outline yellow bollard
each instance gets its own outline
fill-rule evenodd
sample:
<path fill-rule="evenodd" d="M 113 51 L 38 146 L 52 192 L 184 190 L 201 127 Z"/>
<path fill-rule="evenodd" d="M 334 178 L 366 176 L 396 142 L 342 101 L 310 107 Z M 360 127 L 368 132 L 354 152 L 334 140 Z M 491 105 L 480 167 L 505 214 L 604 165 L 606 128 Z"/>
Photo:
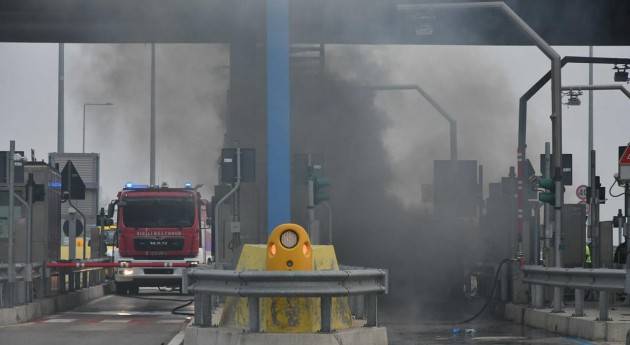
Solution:
<path fill-rule="evenodd" d="M 325 245 L 313 246 L 305 229 L 297 224 L 283 224 L 276 227 L 269 236 L 267 244 L 256 245 L 246 244 L 243 248 L 236 269 L 237 271 L 254 270 L 289 271 L 339 270 L 334 249 L 332 245 Z M 320 299 L 311 297 L 307 298 L 261 298 L 260 305 L 260 322 L 262 331 L 270 333 L 314 333 L 320 331 Z M 227 297 L 221 318 L 220 325 L 230 327 L 246 328 L 249 320 L 248 302 L 247 298 Z M 345 329 L 353 326 L 347 297 L 335 297 L 332 302 L 332 329 Z"/>
<path fill-rule="evenodd" d="M 313 271 L 313 263 L 312 246 L 308 234 L 304 228 L 296 224 L 283 224 L 276 227 L 269 236 L 267 243 L 266 269 L 272 271 Z"/>

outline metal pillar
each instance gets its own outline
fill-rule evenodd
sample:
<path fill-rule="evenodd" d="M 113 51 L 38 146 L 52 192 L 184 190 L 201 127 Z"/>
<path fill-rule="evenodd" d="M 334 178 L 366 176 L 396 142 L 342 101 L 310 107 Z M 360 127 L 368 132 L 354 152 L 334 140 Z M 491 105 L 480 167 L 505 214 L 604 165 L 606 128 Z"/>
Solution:
<path fill-rule="evenodd" d="M 592 267 L 596 268 L 601 267 L 602 260 L 601 253 L 601 242 L 599 220 L 599 192 L 596 188 L 595 178 L 596 174 L 596 154 L 595 150 L 591 150 L 589 156 L 590 163 L 589 168 L 589 182 L 591 193 L 588 201 L 589 205 L 588 220 L 587 226 L 589 226 L 592 243 L 591 255 L 592 257 Z"/>
<path fill-rule="evenodd" d="M 15 290 L 16 277 L 14 255 L 14 232 L 15 228 L 14 219 L 14 211 L 15 175 L 15 164 L 14 160 L 15 156 L 15 141 L 11 139 L 7 165 L 8 173 L 7 171 L 8 183 L 8 222 L 9 226 L 8 233 L 8 256 L 7 260 L 8 266 L 7 303 L 8 307 L 14 306 L 16 295 Z"/>
<path fill-rule="evenodd" d="M 32 302 L 33 298 L 32 266 L 32 245 L 33 223 L 33 190 L 35 183 L 32 173 L 29 173 L 27 185 L 27 213 L 28 211 L 27 220 L 26 247 L 25 274 L 26 303 Z"/>
<path fill-rule="evenodd" d="M 248 299 L 249 324 L 249 332 L 260 332 L 260 309 L 259 298 L 250 296 Z"/>
<path fill-rule="evenodd" d="M 328 333 L 332 331 L 332 297 L 328 296 L 322 296 L 320 301 L 321 329 L 320 331 L 323 333 Z"/>
<path fill-rule="evenodd" d="M 219 220 L 219 211 L 222 204 L 232 195 L 239 190 L 241 182 L 241 152 L 239 147 L 236 148 L 237 157 L 236 161 L 237 175 L 236 182 L 232 189 L 220 199 L 216 203 L 214 207 L 214 218 L 213 231 L 216 231 L 216 242 L 215 246 L 216 250 L 216 262 L 223 262 L 225 258 L 225 249 L 222 243 L 223 237 L 227 235 L 224 233 Z"/>
<path fill-rule="evenodd" d="M 156 155 L 155 138 L 156 130 L 155 107 L 155 44 L 151 42 L 151 49 L 150 84 L 150 180 L 150 185 L 155 185 L 156 183 L 155 173 L 156 163 Z"/>
<path fill-rule="evenodd" d="M 593 221 L 593 210 L 595 197 L 593 196 L 596 194 L 594 188 L 595 185 L 594 180 L 595 170 L 594 172 L 595 162 L 594 158 L 592 155 L 594 149 L 593 144 L 593 90 L 589 90 L 588 93 L 589 104 L 588 109 L 588 146 L 587 150 L 588 156 L 588 182 L 591 192 L 591 196 L 588 202 L 590 206 L 588 214 L 587 231 L 592 241 L 594 232 L 593 229 L 594 222 Z M 589 86 L 593 86 L 593 64 L 589 62 L 588 69 Z M 593 47 L 589 45 L 589 57 L 593 58 Z M 592 248 L 599 250 L 599 246 L 596 246 L 594 242 Z"/>
<path fill-rule="evenodd" d="M 69 211 L 68 216 L 68 259 L 73 261 L 76 257 L 76 216 L 75 211 Z M 76 281 L 75 283 L 76 274 L 73 272 L 69 272 L 69 291 L 74 291 L 76 286 Z M 85 231 L 85 225 L 84 228 Z"/>
<path fill-rule="evenodd" d="M 64 153 L 64 43 L 59 43 L 58 52 L 58 114 L 57 153 Z"/>
<path fill-rule="evenodd" d="M 196 292 L 194 295 L 194 308 L 195 306 L 194 324 L 195 326 L 204 327 L 212 327 L 212 314 L 211 295 L 203 293 Z"/>
<path fill-rule="evenodd" d="M 552 242 L 551 240 L 553 232 L 553 223 L 551 213 L 551 209 L 550 204 L 544 203 L 544 221 L 545 241 L 545 248 L 547 249 L 548 255 L 551 247 Z M 545 155 L 543 171 L 543 178 L 550 178 L 551 174 L 551 147 L 549 142 L 545 142 Z"/>
<path fill-rule="evenodd" d="M 608 321 L 610 320 L 608 314 L 608 291 L 600 291 L 599 294 L 599 300 L 598 304 L 599 310 L 599 316 L 598 320 L 601 321 Z"/>
<path fill-rule="evenodd" d="M 584 290 L 582 289 L 576 289 L 575 292 L 575 313 L 572 315 L 576 317 L 580 317 L 584 316 Z"/>
<path fill-rule="evenodd" d="M 291 150 L 290 133 L 290 91 L 289 68 L 289 0 L 267 0 L 266 6 L 267 30 L 266 40 L 267 88 L 267 231 L 271 232 L 275 226 L 290 221 L 291 217 L 290 198 L 290 186 L 291 182 L 290 171 L 290 154 Z"/>

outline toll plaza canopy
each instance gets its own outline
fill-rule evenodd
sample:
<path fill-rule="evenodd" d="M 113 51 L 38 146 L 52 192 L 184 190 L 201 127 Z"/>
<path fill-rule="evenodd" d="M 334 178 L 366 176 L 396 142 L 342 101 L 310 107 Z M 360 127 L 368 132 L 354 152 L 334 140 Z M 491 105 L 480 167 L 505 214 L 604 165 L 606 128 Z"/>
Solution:
<path fill-rule="evenodd" d="M 188 0 L 184 1 L 162 0 L 4 0 L 0 2 L 0 42 L 58 42 L 75 43 L 154 42 L 189 42 L 230 43 L 244 31 L 252 33 L 262 41 L 265 36 L 265 0 Z M 291 0 L 290 39 L 294 43 L 365 44 L 444 44 L 515 45 L 530 43 L 498 10 L 487 9 L 400 11 L 396 5 L 443 2 L 439 0 Z M 622 0 L 506 0 L 505 2 L 551 45 L 630 45 L 630 2 Z"/>

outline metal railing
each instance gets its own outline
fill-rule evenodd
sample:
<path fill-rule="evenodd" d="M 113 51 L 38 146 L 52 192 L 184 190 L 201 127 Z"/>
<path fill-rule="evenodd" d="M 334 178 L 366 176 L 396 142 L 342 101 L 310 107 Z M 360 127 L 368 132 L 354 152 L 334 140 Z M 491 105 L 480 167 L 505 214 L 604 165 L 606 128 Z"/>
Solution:
<path fill-rule="evenodd" d="M 599 292 L 599 320 L 609 320 L 608 312 L 609 292 L 620 291 L 618 292 L 629 291 L 630 282 L 628 278 L 627 270 L 623 269 L 614 269 L 598 268 L 594 269 L 580 268 L 564 268 L 527 265 L 522 268 L 524 275 L 523 282 L 535 285 L 539 285 L 575 289 L 575 316 L 584 316 L 584 294 L 585 290 L 593 290 Z"/>
<path fill-rule="evenodd" d="M 8 275 L 8 264 L 0 264 L 0 308 L 11 307 L 28 303 L 33 302 L 34 299 L 48 297 L 63 293 L 74 291 L 79 289 L 102 284 L 105 280 L 107 273 L 106 269 L 100 268 L 48 268 L 41 263 L 34 263 L 30 265 L 31 270 L 27 269 L 28 265 L 21 263 L 15 263 L 16 280 L 15 284 L 9 284 Z M 90 261 L 101 261 L 110 259 L 93 259 Z"/>
<path fill-rule="evenodd" d="M 332 297 L 365 295 L 366 326 L 373 327 L 378 326 L 378 318 L 377 295 L 388 293 L 388 274 L 386 270 L 349 267 L 343 267 L 338 271 L 245 271 L 219 270 L 199 267 L 188 269 L 184 277 L 184 290 L 194 294 L 194 304 L 195 308 L 194 325 L 202 327 L 212 327 L 212 296 L 227 296 L 244 297 L 248 299 L 249 317 L 249 332 L 261 332 L 259 315 L 260 307 L 260 298 L 267 297 L 313 297 L 321 299 L 320 307 L 321 311 L 321 332 L 331 332 Z"/>

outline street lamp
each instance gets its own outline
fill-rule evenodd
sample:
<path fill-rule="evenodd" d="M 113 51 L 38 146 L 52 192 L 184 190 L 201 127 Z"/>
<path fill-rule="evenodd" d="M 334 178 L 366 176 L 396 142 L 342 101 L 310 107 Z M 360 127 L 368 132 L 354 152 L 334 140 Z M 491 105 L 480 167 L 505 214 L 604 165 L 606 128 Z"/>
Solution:
<path fill-rule="evenodd" d="M 85 141 L 86 121 L 86 108 L 89 106 L 111 106 L 114 104 L 112 103 L 109 102 L 105 103 L 84 103 L 83 106 L 83 126 L 82 147 L 82 153 L 85 153 Z"/>
<path fill-rule="evenodd" d="M 415 90 L 431 104 L 449 123 L 450 135 L 450 160 L 457 160 L 457 124 L 455 119 L 448 113 L 425 91 L 419 85 L 405 84 L 395 84 L 393 85 L 376 85 L 367 87 L 373 90 L 385 91 L 400 90 Z"/>

